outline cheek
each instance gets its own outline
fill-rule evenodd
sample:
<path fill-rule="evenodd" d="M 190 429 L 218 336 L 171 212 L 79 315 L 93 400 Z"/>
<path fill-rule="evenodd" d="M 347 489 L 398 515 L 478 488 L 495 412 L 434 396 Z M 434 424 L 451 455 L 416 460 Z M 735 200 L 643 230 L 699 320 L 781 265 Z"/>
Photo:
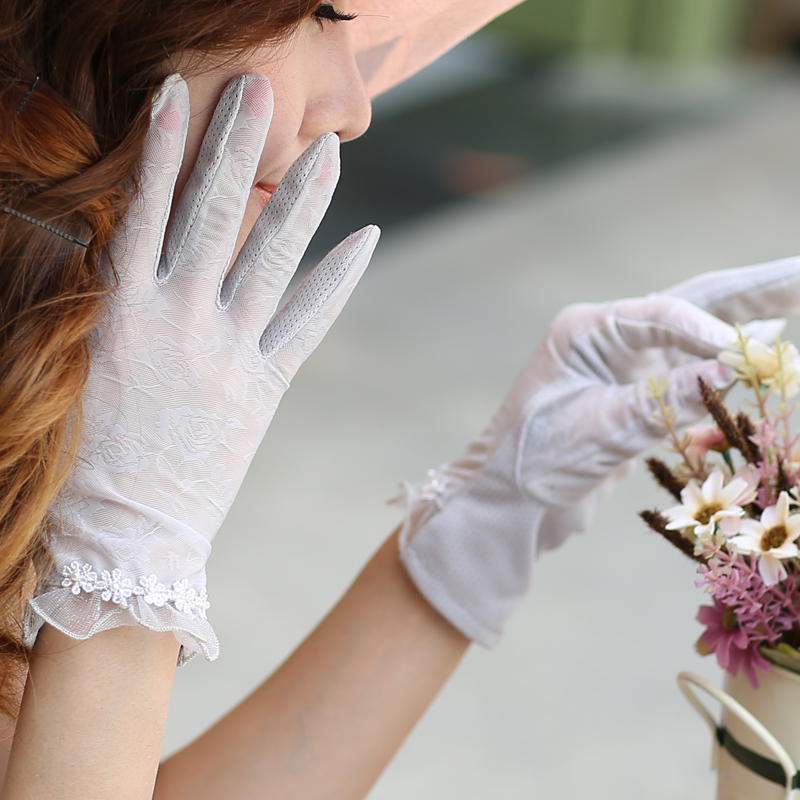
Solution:
<path fill-rule="evenodd" d="M 302 143 L 299 138 L 299 132 L 302 124 L 303 116 L 299 100 L 281 97 L 276 93 L 274 114 L 259 165 L 257 174 L 269 183 L 276 183 L 309 143 Z"/>
<path fill-rule="evenodd" d="M 308 78 L 307 60 L 304 56 L 307 48 L 307 37 L 301 31 L 282 52 L 282 58 L 277 62 L 267 60 L 259 64 L 260 70 L 269 79 L 273 94 L 274 112 L 264 151 L 259 166 L 258 174 L 269 183 L 275 183 L 284 173 L 310 142 L 300 142 L 300 133 L 307 110 L 308 100 L 307 82 Z"/>

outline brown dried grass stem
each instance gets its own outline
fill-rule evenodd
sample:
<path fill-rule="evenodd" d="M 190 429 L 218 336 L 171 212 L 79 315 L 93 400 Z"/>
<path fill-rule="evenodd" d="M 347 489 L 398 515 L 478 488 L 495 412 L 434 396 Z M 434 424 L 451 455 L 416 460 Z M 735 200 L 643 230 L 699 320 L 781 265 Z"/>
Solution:
<path fill-rule="evenodd" d="M 654 531 L 659 534 L 675 547 L 688 557 L 693 560 L 700 563 L 706 563 L 703 557 L 695 554 L 694 549 L 694 545 L 688 540 L 678 531 L 667 530 L 668 519 L 661 514 L 658 510 L 645 510 L 640 512 L 640 516 L 647 525 Z"/>
<path fill-rule="evenodd" d="M 686 481 L 679 479 L 666 463 L 655 457 L 651 457 L 645 460 L 648 469 L 658 484 L 669 492 L 676 500 L 681 501 L 681 492 L 686 485 Z"/>
<path fill-rule="evenodd" d="M 697 378 L 703 404 L 718 426 L 730 445 L 739 451 L 748 463 L 754 463 L 754 444 L 746 439 L 722 402 L 719 392 L 707 384 L 702 378 Z"/>

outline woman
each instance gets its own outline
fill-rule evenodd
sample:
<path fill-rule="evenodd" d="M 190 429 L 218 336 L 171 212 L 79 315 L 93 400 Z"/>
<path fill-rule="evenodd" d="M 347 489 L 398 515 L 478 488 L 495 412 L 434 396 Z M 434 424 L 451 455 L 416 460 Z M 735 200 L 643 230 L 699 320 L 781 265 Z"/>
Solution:
<path fill-rule="evenodd" d="M 33 648 L 2 797 L 362 798 L 472 641 L 492 646 L 528 583 L 532 556 L 586 525 L 598 500 L 624 474 L 633 455 L 659 438 L 639 381 L 653 371 L 668 375 L 680 423 L 699 417 L 696 377 L 723 387 L 727 377 L 713 357 L 734 335 L 729 323 L 788 313 L 799 305 L 794 261 L 696 279 L 666 295 L 599 306 L 573 307 L 559 316 L 486 433 L 453 466 L 406 490 L 407 516 L 328 617 L 274 676 L 202 738 L 157 768 L 175 661 L 200 652 L 213 659 L 217 643 L 206 619 L 205 564 L 211 542 L 290 378 L 332 323 L 368 262 L 378 234 L 370 228 L 352 235 L 323 261 L 281 313 L 274 309 L 330 199 L 338 171 L 338 141 L 361 135 L 369 121 L 368 97 L 407 75 L 487 18 L 514 3 L 404 3 L 401 19 L 394 4 L 191 0 L 46 3 L 4 3 L 2 14 L 2 314 L 2 562 L 7 717 L 17 711 L 13 664 L 25 663 L 27 644 Z"/>

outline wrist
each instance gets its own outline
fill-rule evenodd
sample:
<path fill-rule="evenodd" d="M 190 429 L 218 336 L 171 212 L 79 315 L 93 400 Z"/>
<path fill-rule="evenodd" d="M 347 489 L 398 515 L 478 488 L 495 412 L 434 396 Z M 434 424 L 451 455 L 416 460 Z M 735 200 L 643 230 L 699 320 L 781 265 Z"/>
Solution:
<path fill-rule="evenodd" d="M 87 641 L 76 642 L 50 626 L 44 626 L 32 652 L 28 684 L 25 690 L 2 798 L 36 800 L 55 797 L 70 800 L 91 796 L 136 800 L 151 796 L 157 770 L 179 645 L 172 633 L 158 633 L 138 627 L 123 627 L 102 633 Z"/>

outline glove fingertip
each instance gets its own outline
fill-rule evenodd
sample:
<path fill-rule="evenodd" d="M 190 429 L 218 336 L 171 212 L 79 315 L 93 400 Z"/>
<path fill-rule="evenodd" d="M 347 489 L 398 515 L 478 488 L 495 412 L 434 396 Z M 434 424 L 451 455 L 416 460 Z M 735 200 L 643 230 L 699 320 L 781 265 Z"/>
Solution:
<path fill-rule="evenodd" d="M 701 369 L 698 372 L 698 378 L 702 378 L 708 385 L 718 390 L 724 390 L 729 387 L 733 379 L 733 373 L 731 368 L 727 365 L 715 360 L 703 364 Z"/>
<path fill-rule="evenodd" d="M 273 199 L 284 194 L 290 203 L 294 203 L 301 194 L 306 181 L 310 178 L 327 192 L 332 193 L 338 182 L 341 168 L 340 157 L 340 139 L 335 133 L 325 133 L 315 140 L 290 168 L 286 175 L 279 185 Z"/>
<path fill-rule="evenodd" d="M 381 229 L 375 225 L 369 225 L 352 234 L 330 253 L 326 261 L 335 262 L 337 256 L 343 256 L 345 261 L 349 261 L 343 270 L 336 286 L 326 300 L 326 305 L 341 308 L 347 300 L 370 263 L 381 236 Z M 340 295 L 338 301 L 332 300 L 336 294 Z"/>
<path fill-rule="evenodd" d="M 155 96 L 151 111 L 151 119 L 158 120 L 163 111 L 170 106 L 175 104 L 188 111 L 190 102 L 188 85 L 180 74 L 175 73 L 167 77 Z"/>
<path fill-rule="evenodd" d="M 700 379 L 713 389 L 723 392 L 727 391 L 733 381 L 733 376 L 731 368 L 715 359 L 707 359 L 700 362 L 695 362 L 678 367 L 673 370 L 668 380 L 669 385 L 674 394 L 674 400 L 682 404 L 686 402 L 700 402 L 700 394 L 698 382 Z"/>
<path fill-rule="evenodd" d="M 753 320 L 741 326 L 742 331 L 747 335 L 763 343 L 774 344 L 775 338 L 781 334 L 786 327 L 787 321 L 784 317 L 762 320 Z"/>
<path fill-rule="evenodd" d="M 272 117 L 274 109 L 274 98 L 270 83 L 267 77 L 258 73 L 251 73 L 242 77 L 243 88 L 242 97 L 242 103 L 247 106 L 255 118 L 262 119 L 269 123 Z"/>
<path fill-rule="evenodd" d="M 374 253 L 381 236 L 382 232 L 379 226 L 375 225 L 369 225 L 352 234 L 346 241 L 351 241 L 354 249 L 359 249 L 356 254 L 356 258 L 365 259 L 368 263 Z"/>
<path fill-rule="evenodd" d="M 338 169 L 340 165 L 340 140 L 338 135 L 332 132 L 328 132 L 318 137 L 319 152 L 323 153 L 335 163 Z"/>
<path fill-rule="evenodd" d="M 310 344 L 312 350 L 319 343 L 347 300 L 369 264 L 380 237 L 380 228 L 370 225 L 352 234 L 330 252 L 322 262 L 305 278 L 292 297 L 265 329 L 260 339 L 259 345 L 263 357 L 270 358 L 292 341 L 311 322 L 327 315 L 328 319 L 315 333 Z"/>

